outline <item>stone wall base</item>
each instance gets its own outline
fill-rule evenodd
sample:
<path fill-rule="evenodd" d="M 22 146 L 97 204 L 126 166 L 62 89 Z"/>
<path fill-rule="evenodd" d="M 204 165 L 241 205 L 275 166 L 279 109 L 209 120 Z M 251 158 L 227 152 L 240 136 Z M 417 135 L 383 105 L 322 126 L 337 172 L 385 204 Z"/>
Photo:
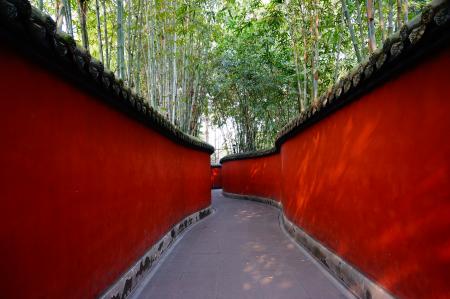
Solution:
<path fill-rule="evenodd" d="M 132 293 L 143 279 L 157 264 L 163 255 L 173 244 L 176 239 L 181 235 L 184 230 L 212 213 L 212 208 L 210 206 L 190 215 L 185 218 L 177 224 L 169 231 L 144 254 L 138 261 L 107 290 L 104 294 L 99 297 L 101 299 L 125 299 Z"/>
<path fill-rule="evenodd" d="M 303 230 L 288 219 L 283 211 L 282 203 L 268 198 L 230 193 L 223 191 L 224 196 L 237 199 L 248 200 L 259 202 L 271 205 L 279 208 L 281 213 L 280 221 L 286 232 L 315 259 L 334 277 L 357 297 L 363 299 L 379 299 L 384 298 L 391 299 L 396 298 L 381 286 L 374 282 L 333 252 L 309 235 Z"/>

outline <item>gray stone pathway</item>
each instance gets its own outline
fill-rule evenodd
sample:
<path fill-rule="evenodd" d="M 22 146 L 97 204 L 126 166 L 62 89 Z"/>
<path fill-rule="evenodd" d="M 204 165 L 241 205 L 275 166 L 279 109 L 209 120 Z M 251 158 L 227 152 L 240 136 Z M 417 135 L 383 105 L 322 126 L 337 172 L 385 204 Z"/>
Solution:
<path fill-rule="evenodd" d="M 284 234 L 279 225 L 279 211 L 274 207 L 250 201 L 231 199 L 222 197 L 221 190 L 214 190 L 213 195 L 213 206 L 217 211 L 199 223 L 186 233 L 147 281 L 145 285 L 137 290 L 132 298 L 137 299 L 164 298 L 162 299 L 177 298 L 213 299 L 220 298 L 300 298 L 315 299 L 352 298 L 348 291 L 343 288 L 311 259 L 307 256 Z"/>

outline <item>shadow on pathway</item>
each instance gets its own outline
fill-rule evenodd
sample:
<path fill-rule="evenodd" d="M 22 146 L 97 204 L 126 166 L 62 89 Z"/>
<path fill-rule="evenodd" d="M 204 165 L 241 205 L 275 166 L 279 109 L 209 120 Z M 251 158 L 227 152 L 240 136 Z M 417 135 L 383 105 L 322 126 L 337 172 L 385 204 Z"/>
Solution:
<path fill-rule="evenodd" d="M 255 202 L 225 198 L 221 195 L 221 190 L 213 190 L 213 206 L 217 211 L 187 232 L 162 263 L 145 286 L 139 288 L 132 297 L 136 299 L 171 298 L 185 298 L 206 299 L 225 298 L 229 299 L 246 298 L 302 298 L 315 299 L 354 298 L 327 275 L 282 232 L 278 221 L 279 212 L 276 208 Z"/>

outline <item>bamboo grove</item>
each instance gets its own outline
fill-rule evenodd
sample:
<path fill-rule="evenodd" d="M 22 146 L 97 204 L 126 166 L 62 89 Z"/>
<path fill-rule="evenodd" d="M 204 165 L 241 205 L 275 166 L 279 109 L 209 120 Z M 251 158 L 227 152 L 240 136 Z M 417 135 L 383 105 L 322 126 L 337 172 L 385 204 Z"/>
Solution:
<path fill-rule="evenodd" d="M 418 13 L 428 2 L 421 0 L 213 0 L 34 0 L 33 5 L 53 16 L 59 29 L 70 34 L 131 88 L 145 97 L 148 102 L 184 132 L 198 136 L 205 121 L 211 121 L 223 134 L 225 151 L 231 153 L 260 149 L 271 145 L 276 133 L 295 115 L 313 105 L 319 95 L 349 70 L 380 46 L 385 39 Z"/>

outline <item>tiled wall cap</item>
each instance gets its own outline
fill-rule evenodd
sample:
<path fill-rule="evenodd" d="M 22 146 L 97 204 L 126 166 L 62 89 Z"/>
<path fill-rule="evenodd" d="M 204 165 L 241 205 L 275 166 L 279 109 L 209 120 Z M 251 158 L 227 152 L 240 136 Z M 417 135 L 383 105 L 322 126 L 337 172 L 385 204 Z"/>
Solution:
<path fill-rule="evenodd" d="M 72 37 L 56 30 L 56 24 L 50 16 L 44 14 L 30 5 L 29 1 L 23 0 L 0 0 L 0 30 L 6 42 L 12 44 L 21 51 L 29 55 L 34 59 L 42 60 L 46 65 L 69 77 L 75 84 L 79 84 L 101 96 L 107 102 L 114 102 L 113 98 L 116 97 L 118 101 L 117 108 L 133 117 L 139 116 L 136 120 L 156 129 L 162 134 L 180 144 L 194 149 L 210 153 L 214 153 L 214 147 L 182 132 L 155 111 L 150 109 L 149 105 L 144 102 L 141 97 L 134 96 L 131 90 L 123 84 L 122 80 L 117 80 L 112 72 L 106 70 L 101 62 L 91 57 L 90 53 L 83 48 L 77 46 Z M 130 107 L 135 108 L 135 113 L 129 113 Z"/>
<path fill-rule="evenodd" d="M 443 45 L 447 45 L 450 38 L 450 13 L 449 0 L 434 0 L 424 8 L 421 14 L 414 18 L 401 28 L 400 32 L 396 32 L 385 40 L 384 44 L 345 76 L 341 78 L 320 97 L 318 102 L 313 104 L 310 108 L 301 113 L 282 128 L 276 137 L 275 145 L 272 149 L 239 154 L 235 154 L 224 157 L 220 162 L 270 155 L 279 151 L 282 144 L 299 133 L 311 124 L 320 120 L 347 103 L 352 101 L 375 86 L 382 84 L 397 74 L 399 69 L 403 69 L 432 54 L 437 49 Z"/>

